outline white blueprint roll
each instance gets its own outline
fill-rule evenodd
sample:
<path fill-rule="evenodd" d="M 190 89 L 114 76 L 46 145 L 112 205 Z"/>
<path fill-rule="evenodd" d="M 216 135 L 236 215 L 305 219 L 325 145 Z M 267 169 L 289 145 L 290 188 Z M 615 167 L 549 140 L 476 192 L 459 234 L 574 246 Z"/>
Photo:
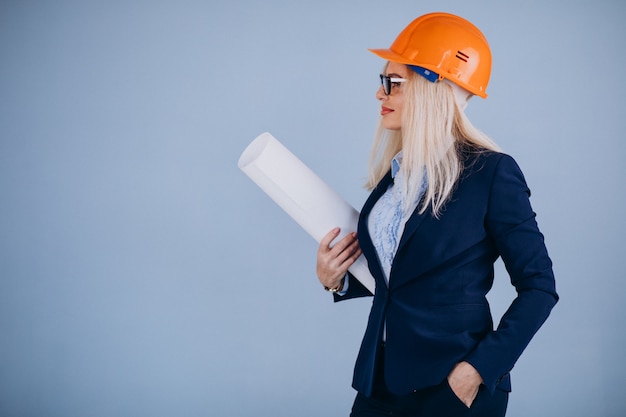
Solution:
<path fill-rule="evenodd" d="M 266 132 L 255 138 L 243 152 L 238 161 L 239 168 L 245 173 L 270 197 L 309 234 L 318 242 L 334 227 L 341 227 L 339 239 L 349 233 L 356 231 L 359 213 L 336 192 L 274 137 Z M 369 271 L 365 258 L 362 254 L 348 270 L 371 292 L 375 292 L 375 282 Z"/>

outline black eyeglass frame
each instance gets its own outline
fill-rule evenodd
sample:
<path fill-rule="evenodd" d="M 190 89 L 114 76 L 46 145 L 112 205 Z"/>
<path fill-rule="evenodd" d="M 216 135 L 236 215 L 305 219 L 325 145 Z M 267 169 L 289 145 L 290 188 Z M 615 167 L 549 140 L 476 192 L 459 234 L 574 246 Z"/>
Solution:
<path fill-rule="evenodd" d="M 407 79 L 403 78 L 394 77 L 390 77 L 383 74 L 380 74 L 380 79 L 385 95 L 389 95 L 391 94 L 391 90 L 393 85 L 399 86 L 401 82 L 402 83 L 407 81 Z"/>

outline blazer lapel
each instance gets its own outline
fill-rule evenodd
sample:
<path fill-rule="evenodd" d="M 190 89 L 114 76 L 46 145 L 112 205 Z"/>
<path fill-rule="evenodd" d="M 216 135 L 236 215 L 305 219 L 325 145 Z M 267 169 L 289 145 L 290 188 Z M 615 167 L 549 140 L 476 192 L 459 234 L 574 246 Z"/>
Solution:
<path fill-rule="evenodd" d="M 405 225 L 405 227 L 398 245 L 397 251 L 398 253 L 416 231 L 425 219 L 429 216 L 430 211 L 428 207 L 422 214 L 419 213 L 419 209 L 423 201 L 420 202 Z"/>
<path fill-rule="evenodd" d="M 381 180 L 376 187 L 372 190 L 361 211 L 362 217 L 366 217 L 372 209 L 375 204 L 380 197 L 384 194 L 388 187 L 393 181 L 390 170 Z"/>
<path fill-rule="evenodd" d="M 378 200 L 384 193 L 393 180 L 390 170 L 372 192 L 366 201 L 360 213 L 358 229 L 359 243 L 363 252 L 368 260 L 378 260 L 378 256 L 370 235 L 368 225 L 368 216 L 374 206 Z M 402 249 L 415 233 L 426 218 L 430 216 L 430 209 L 428 208 L 423 214 L 419 214 L 419 208 L 423 201 L 420 202 L 405 225 L 396 253 Z M 374 277 L 379 279 L 386 283 L 380 262 L 377 261 L 373 262 L 368 262 L 370 271 Z"/>
<path fill-rule="evenodd" d="M 391 170 L 389 171 L 372 191 L 364 204 L 359 217 L 358 232 L 359 240 L 359 244 L 367 260 L 378 260 L 378 256 L 369 232 L 368 221 L 368 216 L 376 202 L 384 193 L 392 182 Z M 381 266 L 379 262 L 375 261 L 372 262 L 368 261 L 370 271 L 374 277 L 380 279 L 385 284 L 384 274 Z"/>

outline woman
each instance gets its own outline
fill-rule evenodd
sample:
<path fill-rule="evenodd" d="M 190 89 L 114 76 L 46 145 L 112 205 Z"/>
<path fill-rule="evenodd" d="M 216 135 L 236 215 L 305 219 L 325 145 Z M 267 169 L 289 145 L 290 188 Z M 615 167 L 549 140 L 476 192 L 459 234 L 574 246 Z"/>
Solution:
<path fill-rule="evenodd" d="M 510 388 L 510 370 L 557 301 L 552 266 L 528 199 L 530 194 L 520 169 L 511 157 L 500 152 L 496 144 L 472 126 L 463 111 L 472 95 L 485 96 L 491 68 L 491 54 L 485 37 L 472 23 L 447 13 L 433 13 L 419 17 L 400 33 L 390 49 L 370 50 L 387 61 L 376 96 L 381 103 L 381 120 L 372 152 L 368 187 L 372 191 L 362 210 L 357 231 L 332 244 L 340 230 L 331 230 L 320 243 L 317 256 L 317 275 L 324 288 L 334 293 L 335 301 L 371 295 L 346 269 L 363 253 L 377 284 L 368 324 L 354 370 L 353 386 L 357 392 L 351 416 L 505 416 Z M 486 296 L 493 283 L 496 258 L 502 257 L 517 295 L 495 330 Z"/>

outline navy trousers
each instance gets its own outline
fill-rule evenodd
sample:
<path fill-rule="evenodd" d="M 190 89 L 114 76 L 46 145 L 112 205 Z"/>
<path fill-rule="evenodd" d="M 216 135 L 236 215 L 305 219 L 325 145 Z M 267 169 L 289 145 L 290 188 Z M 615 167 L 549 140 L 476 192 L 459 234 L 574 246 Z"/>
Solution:
<path fill-rule="evenodd" d="M 490 394 L 484 386 L 480 387 L 479 392 L 470 409 L 457 397 L 450 387 L 446 379 L 438 385 L 420 390 L 405 396 L 397 396 L 388 391 L 384 382 L 384 365 L 382 355 L 378 358 L 374 389 L 371 397 L 366 397 L 358 392 L 352 410 L 351 417 L 378 417 L 382 416 L 395 417 L 505 417 L 508 400 L 508 392 L 496 389 L 494 395 Z"/>

